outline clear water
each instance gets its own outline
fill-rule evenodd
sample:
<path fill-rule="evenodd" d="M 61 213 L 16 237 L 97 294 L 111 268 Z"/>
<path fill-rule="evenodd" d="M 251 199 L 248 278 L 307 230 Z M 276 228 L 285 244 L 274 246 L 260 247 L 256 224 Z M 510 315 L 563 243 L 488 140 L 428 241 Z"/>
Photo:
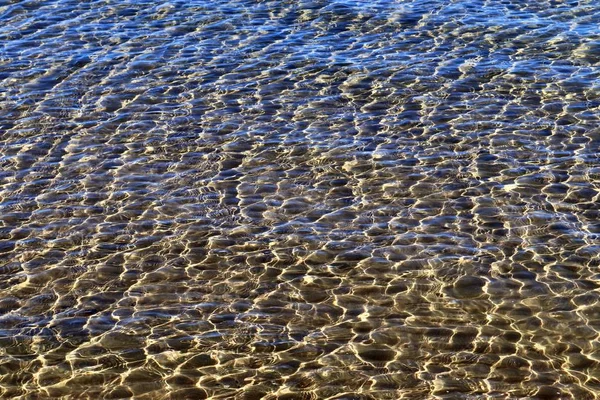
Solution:
<path fill-rule="evenodd" d="M 0 398 L 272 399 L 594 399 L 600 396 L 600 192 L 600 31 L 600 6 L 597 1 L 323 1 L 201 1 L 151 2 L 105 1 L 2 1 L 0 5 Z"/>

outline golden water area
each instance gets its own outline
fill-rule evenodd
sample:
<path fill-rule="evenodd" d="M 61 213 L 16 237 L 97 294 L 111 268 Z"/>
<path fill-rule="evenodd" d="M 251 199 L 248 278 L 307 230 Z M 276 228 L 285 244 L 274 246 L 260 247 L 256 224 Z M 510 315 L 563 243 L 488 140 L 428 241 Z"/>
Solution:
<path fill-rule="evenodd" d="M 595 399 L 600 397 L 600 4 L 592 0 L 435 0 L 393 1 L 267 0 L 123 1 L 28 0 L 0 2 L 0 399 L 219 399 L 252 400 L 491 399 Z"/>

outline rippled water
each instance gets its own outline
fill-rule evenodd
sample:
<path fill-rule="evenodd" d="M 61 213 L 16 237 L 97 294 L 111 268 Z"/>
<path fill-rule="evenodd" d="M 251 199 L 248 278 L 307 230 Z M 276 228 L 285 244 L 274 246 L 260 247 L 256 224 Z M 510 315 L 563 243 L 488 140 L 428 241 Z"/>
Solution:
<path fill-rule="evenodd" d="M 592 399 L 600 397 L 600 162 L 600 5 L 594 1 L 443 0 L 423 1 L 198 1 L 160 2 L 74 1 L 2 1 L 0 7 L 0 388 L 1 398 L 278 399 Z"/>

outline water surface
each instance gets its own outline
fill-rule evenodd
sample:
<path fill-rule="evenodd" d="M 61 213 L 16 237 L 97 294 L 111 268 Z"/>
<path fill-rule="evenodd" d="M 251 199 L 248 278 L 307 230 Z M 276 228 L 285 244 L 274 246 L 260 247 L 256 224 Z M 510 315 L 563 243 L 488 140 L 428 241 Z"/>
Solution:
<path fill-rule="evenodd" d="M 275 399 L 595 399 L 600 395 L 599 212 L 600 5 L 594 1 L 323 1 L 2 1 L 0 10 L 0 398 Z"/>

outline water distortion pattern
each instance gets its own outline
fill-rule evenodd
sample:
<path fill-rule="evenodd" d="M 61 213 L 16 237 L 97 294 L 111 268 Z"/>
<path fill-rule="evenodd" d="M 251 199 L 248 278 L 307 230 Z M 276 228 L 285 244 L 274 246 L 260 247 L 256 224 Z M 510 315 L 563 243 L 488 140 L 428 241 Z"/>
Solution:
<path fill-rule="evenodd" d="M 600 33 L 600 7 L 596 1 L 439 0 L 423 1 L 170 1 L 0 1 L 0 397 L 8 399 L 344 399 L 595 399 L 600 397 L 600 194 Z"/>

